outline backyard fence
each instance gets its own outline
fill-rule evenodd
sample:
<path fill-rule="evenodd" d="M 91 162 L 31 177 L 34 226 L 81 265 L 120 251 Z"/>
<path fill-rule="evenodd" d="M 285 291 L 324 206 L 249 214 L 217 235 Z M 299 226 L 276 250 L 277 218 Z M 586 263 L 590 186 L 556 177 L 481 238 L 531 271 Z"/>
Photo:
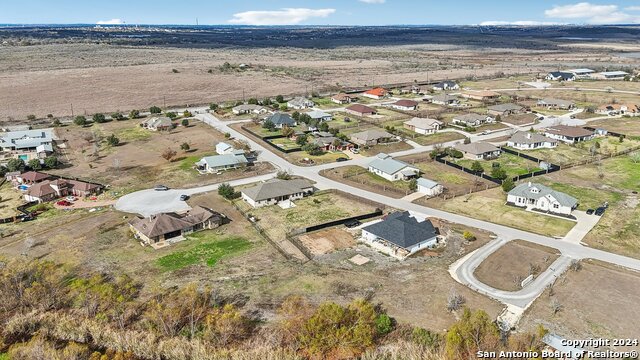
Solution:
<path fill-rule="evenodd" d="M 371 188 L 376 189 L 382 192 L 390 192 L 399 195 L 405 196 L 410 194 L 412 192 L 409 190 L 403 191 L 397 188 L 391 186 L 381 185 L 369 182 L 363 180 L 353 179 L 352 178 L 369 173 L 368 169 L 361 169 L 363 170 L 358 170 L 354 173 L 350 174 L 342 174 L 340 177 L 353 183 L 357 183 L 359 185 L 366 185 Z M 334 169 L 323 169 L 318 173 L 322 176 L 330 178 L 332 177 L 327 175 Z"/>
<path fill-rule="evenodd" d="M 316 231 L 327 228 L 342 225 L 348 222 L 356 220 L 361 221 L 359 220 L 364 220 L 376 217 L 383 215 L 383 211 L 380 209 L 376 209 L 374 212 L 366 214 L 359 215 L 343 219 L 328 222 L 303 228 L 297 230 L 301 233 L 306 233 Z"/>

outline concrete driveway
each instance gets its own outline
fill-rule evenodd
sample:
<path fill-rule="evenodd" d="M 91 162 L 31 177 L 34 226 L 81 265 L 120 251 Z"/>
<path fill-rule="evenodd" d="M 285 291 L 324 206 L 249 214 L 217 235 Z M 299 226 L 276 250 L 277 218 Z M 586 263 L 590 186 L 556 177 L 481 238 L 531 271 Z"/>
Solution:
<path fill-rule="evenodd" d="M 172 212 L 182 212 L 192 209 L 186 202 L 179 199 L 181 195 L 193 195 L 216 191 L 221 183 L 217 183 L 210 185 L 185 189 L 172 189 L 165 191 L 156 191 L 152 189 L 144 190 L 125 195 L 116 201 L 115 208 L 120 211 L 139 214 L 145 217 L 161 213 Z M 276 177 L 274 173 L 264 175 L 250 178 L 240 179 L 227 182 L 233 186 L 238 186 L 266 180 Z"/>

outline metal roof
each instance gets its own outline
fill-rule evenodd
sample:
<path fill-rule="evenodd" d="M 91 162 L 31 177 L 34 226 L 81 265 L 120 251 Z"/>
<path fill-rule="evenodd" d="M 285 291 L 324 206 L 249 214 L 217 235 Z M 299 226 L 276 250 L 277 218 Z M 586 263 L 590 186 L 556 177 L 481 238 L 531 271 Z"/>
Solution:
<path fill-rule="evenodd" d="M 291 195 L 302 192 L 306 189 L 313 187 L 312 183 L 304 179 L 283 180 L 277 179 L 273 179 L 266 182 L 261 183 L 253 187 L 242 190 L 242 193 L 255 201 L 260 201 L 267 200 L 283 196 Z"/>
<path fill-rule="evenodd" d="M 384 173 L 391 175 L 403 170 L 408 167 L 414 168 L 408 164 L 402 161 L 396 160 L 386 154 L 382 153 L 378 154 L 374 160 L 370 162 L 368 166 L 378 170 Z"/>

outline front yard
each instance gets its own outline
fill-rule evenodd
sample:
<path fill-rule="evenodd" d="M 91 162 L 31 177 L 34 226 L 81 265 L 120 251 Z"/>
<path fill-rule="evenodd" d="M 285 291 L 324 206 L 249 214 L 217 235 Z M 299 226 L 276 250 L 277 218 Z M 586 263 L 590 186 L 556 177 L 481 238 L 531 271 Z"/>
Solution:
<path fill-rule="evenodd" d="M 438 198 L 431 199 L 429 205 L 449 212 L 465 215 L 474 218 L 499 224 L 547 236 L 558 237 L 563 237 L 575 224 L 575 222 L 568 220 L 527 211 L 523 209 L 508 205 L 506 205 L 506 195 L 501 188 L 496 188 L 445 200 Z"/>
<path fill-rule="evenodd" d="M 537 163 L 517 156 L 512 154 L 502 153 L 498 158 L 491 160 L 481 160 L 477 161 L 482 165 L 485 174 L 491 175 L 494 164 L 499 164 L 499 168 L 504 169 L 508 177 L 512 178 L 521 175 L 523 175 L 540 170 Z M 472 164 L 476 161 L 467 159 L 453 159 L 449 157 L 446 159 L 471 170 Z"/>

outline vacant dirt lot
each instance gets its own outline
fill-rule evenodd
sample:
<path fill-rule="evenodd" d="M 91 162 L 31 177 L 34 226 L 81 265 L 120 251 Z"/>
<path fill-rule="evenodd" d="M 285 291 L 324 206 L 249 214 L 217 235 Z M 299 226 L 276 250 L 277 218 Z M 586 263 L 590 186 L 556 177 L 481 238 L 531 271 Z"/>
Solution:
<path fill-rule="evenodd" d="M 629 118 L 621 118 L 602 120 L 598 120 L 590 123 L 589 125 L 593 127 L 599 128 L 603 128 L 607 130 L 632 136 L 640 136 L 640 117 L 631 117 Z"/>
<path fill-rule="evenodd" d="M 482 282 L 497 289 L 509 291 L 521 290 L 520 282 L 533 273 L 534 277 L 545 271 L 559 256 L 559 252 L 554 249 L 524 241 L 516 240 L 508 243 L 500 248 L 481 263 L 481 265 L 475 270 L 474 275 Z"/>
<path fill-rule="evenodd" d="M 576 271 L 570 270 L 556 281 L 552 292 L 546 290 L 526 313 L 520 324 L 520 330 L 527 331 L 533 331 L 538 324 L 542 324 L 546 329 L 570 339 L 601 338 L 609 339 L 618 338 L 637 338 L 640 319 L 640 310 L 637 305 L 640 301 L 640 294 L 637 290 L 640 286 L 640 277 L 638 273 L 629 271 L 606 264 L 589 261 L 582 261 L 582 270 Z M 550 303 L 556 300 L 561 306 L 561 310 L 554 315 L 551 310 Z M 624 348 L 628 351 L 632 348 Z"/>
<path fill-rule="evenodd" d="M 329 253 L 338 250 L 340 250 L 354 246 L 356 242 L 352 235 L 348 232 L 341 228 L 331 228 L 331 229 L 319 231 L 312 233 L 310 233 L 299 236 L 300 241 L 312 254 L 317 255 Z"/>

